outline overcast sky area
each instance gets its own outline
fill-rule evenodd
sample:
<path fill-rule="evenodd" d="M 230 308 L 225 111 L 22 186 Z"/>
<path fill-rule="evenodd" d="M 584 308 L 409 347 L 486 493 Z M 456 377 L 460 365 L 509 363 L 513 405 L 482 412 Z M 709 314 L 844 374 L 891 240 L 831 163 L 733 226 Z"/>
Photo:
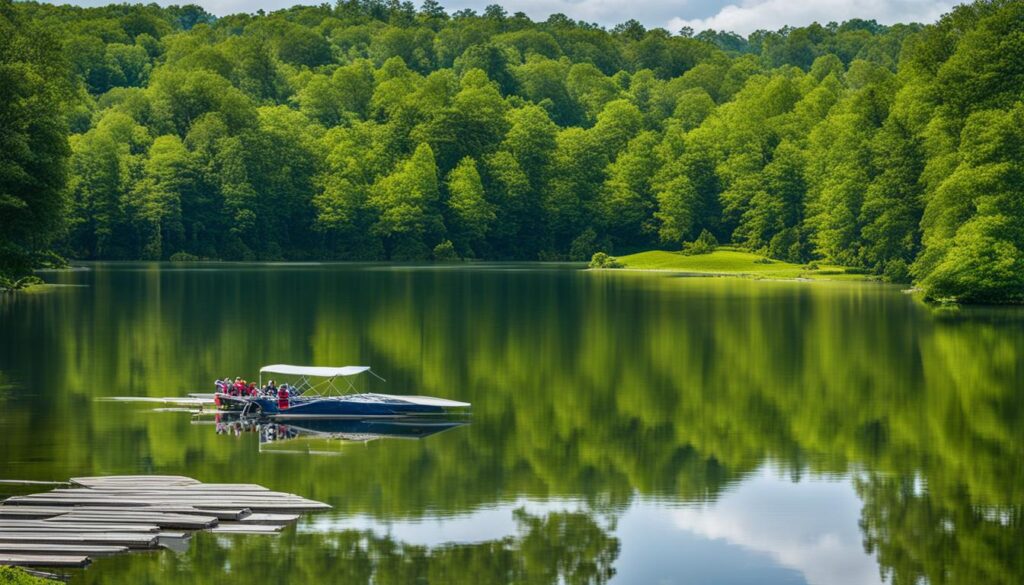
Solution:
<path fill-rule="evenodd" d="M 817 21 L 824 24 L 830 21 L 840 22 L 853 18 L 873 19 L 883 24 L 914 22 L 931 23 L 959 2 L 948 0 L 504 0 L 439 0 L 450 13 L 467 7 L 481 12 L 487 4 L 499 3 L 510 13 L 521 11 L 537 21 L 545 20 L 551 13 L 563 13 L 574 19 L 597 23 L 609 27 L 633 18 L 650 28 L 663 27 L 674 33 L 684 26 L 692 27 L 697 32 L 708 28 L 731 31 L 746 35 L 757 29 L 775 30 L 786 25 L 801 26 Z M 260 8 L 269 11 L 301 3 L 294 0 L 191 0 L 217 15 L 255 11 Z M 110 4 L 110 0 L 71 0 L 77 4 L 91 6 Z M 160 0 L 160 4 L 187 4 L 189 0 L 166 1 Z M 422 0 L 413 0 L 417 7 Z"/>

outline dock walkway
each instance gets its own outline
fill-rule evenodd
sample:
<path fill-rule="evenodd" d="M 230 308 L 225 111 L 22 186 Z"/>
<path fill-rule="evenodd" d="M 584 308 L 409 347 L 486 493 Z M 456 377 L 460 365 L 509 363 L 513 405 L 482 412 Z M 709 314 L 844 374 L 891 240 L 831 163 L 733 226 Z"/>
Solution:
<path fill-rule="evenodd" d="M 94 557 L 165 546 L 170 541 L 186 541 L 196 531 L 208 531 L 220 534 L 276 534 L 299 519 L 299 514 L 330 509 L 329 505 L 293 494 L 272 491 L 258 484 L 207 484 L 185 476 L 102 476 L 72 478 L 69 483 L 52 482 L 39 484 L 59 486 L 49 491 L 7 498 L 0 503 L 0 565 L 58 568 L 79 568 L 87 566 Z"/>

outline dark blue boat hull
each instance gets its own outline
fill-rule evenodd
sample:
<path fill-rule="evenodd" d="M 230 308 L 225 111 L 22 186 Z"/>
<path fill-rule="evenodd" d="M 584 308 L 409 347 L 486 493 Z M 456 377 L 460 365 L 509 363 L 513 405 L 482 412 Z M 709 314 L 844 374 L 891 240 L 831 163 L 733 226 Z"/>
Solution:
<path fill-rule="evenodd" d="M 287 408 L 281 408 L 277 399 L 267 398 L 250 398 L 251 405 L 246 408 L 246 414 L 255 415 L 272 416 L 278 418 L 355 418 L 394 417 L 444 413 L 444 409 L 438 406 L 426 405 L 396 401 L 385 401 L 377 402 L 348 400 L 341 398 L 311 398 L 307 399 L 299 397 L 290 400 Z"/>
<path fill-rule="evenodd" d="M 300 434 L 313 435 L 342 435 L 346 434 L 371 435 L 379 437 L 422 438 L 466 424 L 466 421 L 448 421 L 444 420 L 407 418 L 402 420 L 374 419 L 370 420 L 360 419 L 311 419 L 290 421 L 286 423 L 273 423 L 280 428 L 292 430 Z"/>

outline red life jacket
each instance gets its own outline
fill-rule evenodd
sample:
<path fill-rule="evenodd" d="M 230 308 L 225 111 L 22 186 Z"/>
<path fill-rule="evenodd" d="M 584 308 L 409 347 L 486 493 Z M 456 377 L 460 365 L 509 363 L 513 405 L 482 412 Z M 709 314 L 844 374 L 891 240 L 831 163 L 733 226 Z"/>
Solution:
<path fill-rule="evenodd" d="M 278 405 L 279 409 L 283 410 L 289 408 L 289 394 L 287 389 L 283 387 L 278 389 Z"/>

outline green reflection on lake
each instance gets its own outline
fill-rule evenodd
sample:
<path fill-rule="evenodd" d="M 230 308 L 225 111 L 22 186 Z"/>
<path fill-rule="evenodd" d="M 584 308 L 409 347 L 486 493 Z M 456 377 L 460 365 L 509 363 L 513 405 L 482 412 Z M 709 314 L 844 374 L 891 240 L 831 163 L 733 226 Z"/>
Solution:
<path fill-rule="evenodd" d="M 330 502 L 338 519 L 358 514 L 385 525 L 393 520 L 453 517 L 524 499 L 579 501 L 578 511 L 517 512 L 515 531 L 501 538 L 436 546 L 405 543 L 381 530 L 290 531 L 280 538 L 197 538 L 188 554 L 161 553 L 102 560 L 76 578 L 86 582 L 251 582 L 262 574 L 274 582 L 503 583 L 603 583 L 614 576 L 621 549 L 645 545 L 641 536 L 616 534 L 616 521 L 638 498 L 668 508 L 715 501 L 769 463 L 795 479 L 808 476 L 841 478 L 863 501 L 860 524 L 865 550 L 876 557 L 883 575 L 894 583 L 1020 583 L 1024 577 L 1024 383 L 1024 314 L 1011 308 L 935 312 L 892 287 L 874 284 L 773 282 L 628 273 L 592 273 L 546 265 L 452 267 L 191 265 L 119 264 L 45 275 L 53 283 L 86 285 L 0 299 L 0 422 L 5 433 L 0 452 L 5 477 L 46 480 L 101 473 L 181 473 L 206 481 L 252 482 Z M 442 396 L 473 402 L 472 424 L 417 441 L 386 440 L 344 446 L 340 458 L 260 454 L 255 434 L 225 437 L 179 413 L 157 413 L 139 406 L 94 401 L 112 395 L 173 396 L 210 389 L 214 377 L 253 374 L 265 363 L 368 364 L 389 380 L 368 389 Z"/>

